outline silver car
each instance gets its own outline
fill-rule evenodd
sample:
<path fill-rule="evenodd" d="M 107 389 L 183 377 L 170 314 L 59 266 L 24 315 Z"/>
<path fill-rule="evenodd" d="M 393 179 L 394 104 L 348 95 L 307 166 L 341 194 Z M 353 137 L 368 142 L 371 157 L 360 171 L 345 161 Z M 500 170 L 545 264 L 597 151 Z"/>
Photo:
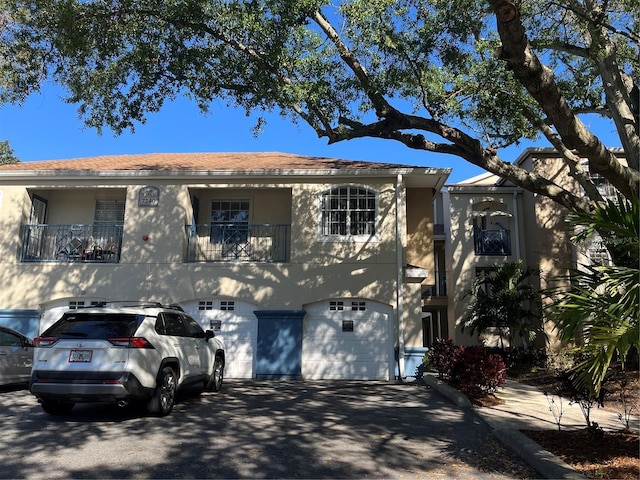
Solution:
<path fill-rule="evenodd" d="M 26 336 L 10 328 L 4 326 L 0 326 L 0 385 L 29 383 L 33 361 L 33 352 L 34 352 L 32 340 Z"/>

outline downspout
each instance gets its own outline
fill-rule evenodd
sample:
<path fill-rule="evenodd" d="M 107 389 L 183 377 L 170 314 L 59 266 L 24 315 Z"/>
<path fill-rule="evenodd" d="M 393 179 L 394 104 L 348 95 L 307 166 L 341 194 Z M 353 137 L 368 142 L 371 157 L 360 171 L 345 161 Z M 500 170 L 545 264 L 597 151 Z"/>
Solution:
<path fill-rule="evenodd" d="M 513 207 L 514 215 L 513 213 L 514 229 L 515 256 L 517 260 L 521 260 L 520 253 L 519 227 L 518 207 L 517 200 L 517 191 L 513 191 Z"/>
<path fill-rule="evenodd" d="M 396 234 L 397 272 L 396 295 L 396 310 L 398 341 L 398 379 L 401 380 L 405 378 L 405 346 L 404 342 L 403 305 L 403 256 L 402 233 L 403 218 L 402 211 L 402 175 L 398 173 L 396 188 Z"/>

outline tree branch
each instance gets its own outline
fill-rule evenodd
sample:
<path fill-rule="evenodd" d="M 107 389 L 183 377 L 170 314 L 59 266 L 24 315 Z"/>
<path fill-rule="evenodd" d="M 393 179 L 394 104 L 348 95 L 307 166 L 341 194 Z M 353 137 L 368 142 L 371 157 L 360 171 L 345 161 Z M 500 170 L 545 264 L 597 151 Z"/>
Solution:
<path fill-rule="evenodd" d="M 541 41 L 531 40 L 531 47 L 538 49 L 548 49 L 561 52 L 565 52 L 578 57 L 585 58 L 589 58 L 589 50 L 586 48 L 564 42 L 559 41 L 547 42 Z"/>
<path fill-rule="evenodd" d="M 587 198 L 575 195 L 546 178 L 538 174 L 505 162 L 498 158 L 494 151 L 483 149 L 479 141 L 470 137 L 461 131 L 430 119 L 398 113 L 392 117 L 366 125 L 346 118 L 340 118 L 340 124 L 348 127 L 339 132 L 331 143 L 358 138 L 369 137 L 396 140 L 413 149 L 456 155 L 478 166 L 527 190 L 550 198 L 572 211 L 590 212 L 592 204 Z M 450 144 L 430 142 L 422 134 L 406 134 L 402 130 L 418 130 L 433 133 L 451 142 Z"/>
<path fill-rule="evenodd" d="M 502 43 L 500 58 L 506 62 L 519 82 L 525 87 L 546 113 L 566 146 L 577 151 L 580 156 L 589 159 L 592 172 L 605 174 L 607 179 L 624 195 L 628 197 L 638 196 L 640 184 L 640 172 L 623 166 L 599 139 L 589 131 L 581 121 L 571 110 L 554 79 L 553 72 L 541 63 L 530 45 L 520 18 L 519 8 L 510 0 L 488 0 L 497 17 L 498 30 Z"/>
<path fill-rule="evenodd" d="M 395 109 L 388 103 L 379 89 L 371 80 L 365 68 L 353 54 L 342 40 L 338 33 L 326 18 L 320 11 L 316 11 L 313 17 L 313 19 L 336 47 L 340 56 L 343 61 L 354 73 L 367 96 L 370 99 L 378 117 L 383 118 L 395 112 Z"/>

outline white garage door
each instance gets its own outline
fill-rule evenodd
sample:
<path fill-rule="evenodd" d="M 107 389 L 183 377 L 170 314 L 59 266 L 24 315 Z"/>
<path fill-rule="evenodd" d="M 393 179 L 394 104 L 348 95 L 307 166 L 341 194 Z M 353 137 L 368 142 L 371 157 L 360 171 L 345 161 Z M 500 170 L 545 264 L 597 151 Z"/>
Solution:
<path fill-rule="evenodd" d="M 64 313 L 71 309 L 89 307 L 109 300 L 102 298 L 84 298 L 81 300 L 74 298 L 60 299 L 49 302 L 43 305 L 43 311 L 40 318 L 39 334 L 52 325 L 62 317 Z"/>
<path fill-rule="evenodd" d="M 255 369 L 255 354 L 257 347 L 257 319 L 253 313 L 256 307 L 248 303 L 224 300 L 214 300 L 212 301 L 204 301 L 182 302 L 181 305 L 186 312 L 200 323 L 204 329 L 211 329 L 213 324 L 219 323 L 221 329 L 216 331 L 216 336 L 224 342 L 226 362 L 225 371 L 225 378 L 253 378 Z"/>
<path fill-rule="evenodd" d="M 302 378 L 307 379 L 343 379 L 366 380 L 390 380 L 393 370 L 392 317 L 392 307 L 375 302 L 349 299 L 319 302 L 306 307 L 307 314 L 303 324 L 302 359 Z"/>

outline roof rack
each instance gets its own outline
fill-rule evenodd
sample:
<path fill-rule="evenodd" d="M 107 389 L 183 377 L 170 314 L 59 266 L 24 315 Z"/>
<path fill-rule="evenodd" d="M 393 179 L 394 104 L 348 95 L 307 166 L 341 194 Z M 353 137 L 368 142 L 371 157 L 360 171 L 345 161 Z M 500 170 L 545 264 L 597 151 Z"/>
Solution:
<path fill-rule="evenodd" d="M 79 308 L 103 308 L 107 307 L 122 308 L 162 308 L 171 309 L 179 311 L 184 311 L 180 305 L 175 303 L 174 304 L 166 305 L 159 302 L 145 301 L 104 301 L 100 302 L 97 302 L 90 305 L 85 305 Z"/>

